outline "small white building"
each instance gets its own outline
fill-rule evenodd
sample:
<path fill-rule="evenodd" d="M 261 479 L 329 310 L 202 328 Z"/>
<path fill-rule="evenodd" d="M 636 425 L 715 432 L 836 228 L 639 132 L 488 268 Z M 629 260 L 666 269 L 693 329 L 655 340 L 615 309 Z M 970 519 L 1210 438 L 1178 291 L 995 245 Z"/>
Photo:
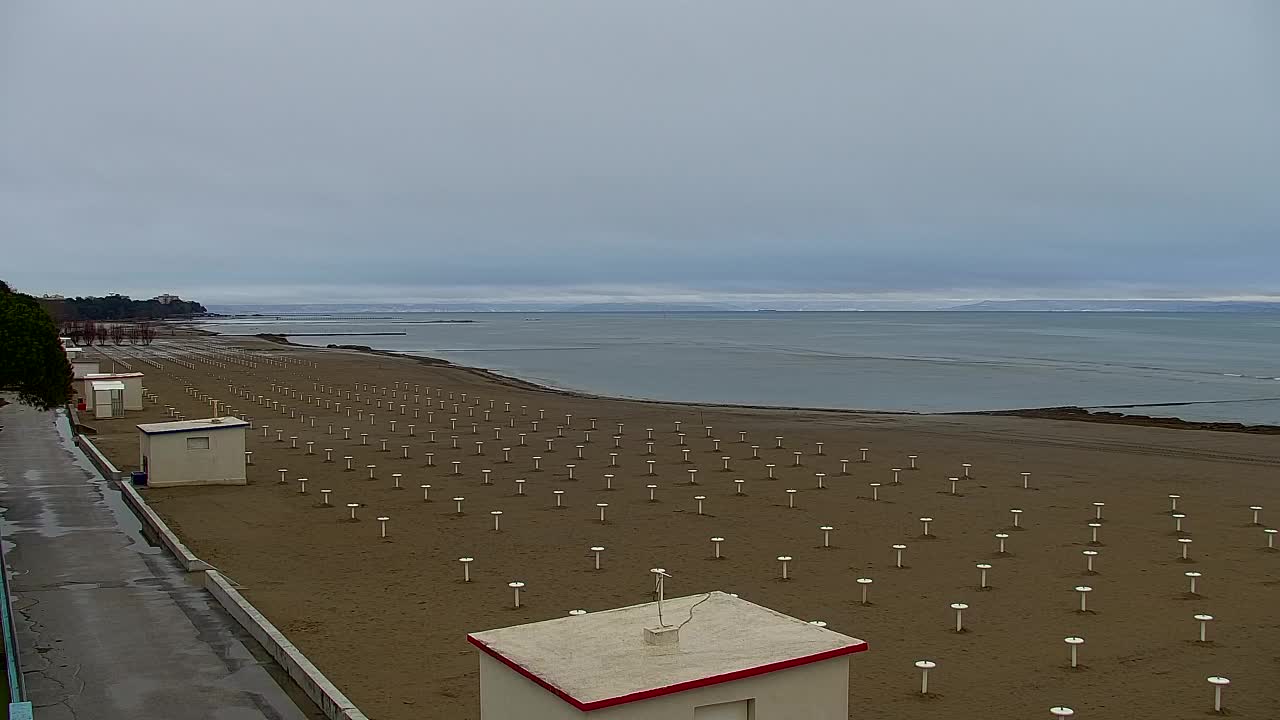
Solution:
<path fill-rule="evenodd" d="M 71 364 L 74 380 L 82 380 L 90 374 L 95 374 L 99 373 L 100 368 L 98 360 L 76 359 L 72 359 Z"/>
<path fill-rule="evenodd" d="M 123 383 L 124 387 L 122 409 L 126 411 L 135 411 L 144 409 L 142 386 L 144 374 L 139 372 L 129 373 L 86 373 L 82 380 L 83 386 L 82 395 L 85 399 L 86 409 L 94 412 L 97 400 L 93 392 L 92 382 L 113 380 Z M 105 417 L 114 417 L 110 415 Z"/>
<path fill-rule="evenodd" d="M 467 640 L 480 649 L 481 720 L 848 720 L 849 655 L 868 649 L 865 642 L 719 592 L 663 601 L 664 641 L 652 641 L 652 630 L 660 627 L 657 602 L 470 634 Z"/>
<path fill-rule="evenodd" d="M 105 379 L 86 382 L 87 405 L 91 404 L 94 417 L 100 419 L 106 419 L 124 416 L 124 398 L 126 387 L 122 381 Z"/>
<path fill-rule="evenodd" d="M 143 424 L 137 425 L 139 436 L 140 465 L 148 475 L 148 485 L 155 487 L 194 485 L 246 485 L 246 434 L 249 423 L 234 417 L 214 418 Z"/>

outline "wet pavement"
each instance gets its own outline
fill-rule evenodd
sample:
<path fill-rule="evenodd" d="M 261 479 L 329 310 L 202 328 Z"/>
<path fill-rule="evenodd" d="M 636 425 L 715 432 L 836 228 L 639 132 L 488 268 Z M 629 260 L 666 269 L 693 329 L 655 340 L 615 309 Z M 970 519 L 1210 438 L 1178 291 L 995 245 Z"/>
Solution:
<path fill-rule="evenodd" d="M 39 720 L 303 720 L 319 716 L 313 705 L 301 710 L 271 676 L 280 671 L 246 633 L 160 548 L 151 546 L 141 535 L 139 524 L 115 490 L 97 474 L 73 444 L 65 417 L 12 404 L 0 408 L 0 503 L 3 515 L 3 537 L 12 575 L 15 617 L 27 690 Z"/>

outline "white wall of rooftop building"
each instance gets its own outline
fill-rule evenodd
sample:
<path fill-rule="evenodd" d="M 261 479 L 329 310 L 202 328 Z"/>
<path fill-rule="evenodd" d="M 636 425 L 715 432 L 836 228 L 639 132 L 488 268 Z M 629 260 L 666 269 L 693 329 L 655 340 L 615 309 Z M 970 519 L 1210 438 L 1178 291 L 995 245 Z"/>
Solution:
<path fill-rule="evenodd" d="M 484 652 L 480 652 L 481 720 L 685 720 L 693 720 L 696 707 L 749 699 L 754 700 L 754 720 L 848 720 L 849 659 L 847 655 L 792 668 L 587 712 L 583 712 Z"/>
<path fill-rule="evenodd" d="M 145 456 L 149 485 L 154 487 L 219 484 L 246 485 L 245 442 L 246 431 L 243 426 L 228 428 L 196 429 L 186 431 L 148 434 L 139 430 L 139 463 Z M 209 438 L 208 449 L 189 449 L 187 439 L 205 437 Z"/>

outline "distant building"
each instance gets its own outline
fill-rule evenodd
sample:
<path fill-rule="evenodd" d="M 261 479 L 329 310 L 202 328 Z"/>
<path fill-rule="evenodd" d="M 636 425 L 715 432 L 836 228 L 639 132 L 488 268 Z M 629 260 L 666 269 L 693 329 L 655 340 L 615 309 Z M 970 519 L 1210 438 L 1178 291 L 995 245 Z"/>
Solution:
<path fill-rule="evenodd" d="M 40 296 L 40 299 L 47 300 L 63 300 L 66 298 L 62 295 L 58 294 L 44 294 Z"/>
<path fill-rule="evenodd" d="M 167 305 L 180 300 L 180 296 L 172 295 L 166 293 L 154 297 L 153 300 L 163 305 Z"/>
<path fill-rule="evenodd" d="M 116 380 L 95 380 L 86 382 L 86 388 L 87 397 L 93 400 L 92 408 L 95 418 L 106 419 L 120 417 L 124 415 L 123 400 L 126 388 L 123 382 Z"/>
<path fill-rule="evenodd" d="M 98 414 L 97 417 L 120 417 L 124 411 L 139 411 L 144 409 L 142 385 L 144 374 L 140 372 L 128 372 L 124 373 L 87 373 L 82 376 L 81 396 L 85 399 L 86 410 L 95 410 L 100 398 L 95 393 L 95 383 L 113 380 L 123 384 L 119 389 L 123 392 L 119 398 L 120 404 L 112 415 L 106 415 Z M 114 398 L 103 395 L 110 403 Z"/>
<path fill-rule="evenodd" d="M 78 359 L 70 353 L 70 349 L 68 349 L 68 356 L 72 367 L 74 380 L 84 380 L 88 374 L 98 374 L 100 370 L 99 362 L 96 360 Z"/>

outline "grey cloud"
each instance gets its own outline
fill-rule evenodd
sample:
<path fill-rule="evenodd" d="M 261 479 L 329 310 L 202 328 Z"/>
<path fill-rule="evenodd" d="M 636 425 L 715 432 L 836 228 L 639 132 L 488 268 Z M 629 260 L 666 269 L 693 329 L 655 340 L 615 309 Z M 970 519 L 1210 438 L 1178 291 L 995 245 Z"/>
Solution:
<path fill-rule="evenodd" d="M 736 292 L 877 294 L 950 297 L 1108 293 L 1159 295 L 1255 295 L 1277 291 L 1273 269 L 1280 263 L 1280 132 L 1280 11 L 1273 2 L 1122 1 L 925 3 L 801 2 L 384 2 L 362 4 L 239 0 L 195 5 L 136 0 L 108 3 L 8 3 L 0 11 L 0 234 L 5 278 L 34 291 L 202 292 L 209 300 L 276 298 L 286 286 L 295 300 L 438 294 L 433 288 L 559 292 L 587 286 L 644 287 L 708 297 Z"/>

